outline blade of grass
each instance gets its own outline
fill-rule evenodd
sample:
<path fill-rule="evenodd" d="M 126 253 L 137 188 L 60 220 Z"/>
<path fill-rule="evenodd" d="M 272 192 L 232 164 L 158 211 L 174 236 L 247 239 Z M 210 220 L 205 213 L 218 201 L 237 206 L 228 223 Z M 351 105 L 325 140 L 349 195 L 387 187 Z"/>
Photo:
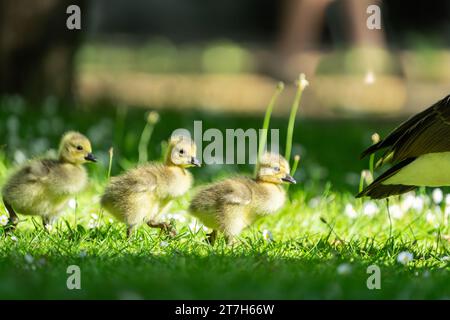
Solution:
<path fill-rule="evenodd" d="M 296 82 L 297 91 L 292 105 L 288 124 L 286 142 L 286 146 L 285 157 L 288 162 L 291 156 L 293 135 L 296 117 L 297 113 L 301 100 L 302 94 L 304 90 L 309 83 L 306 79 L 304 74 L 302 73 L 299 78 Z"/>
<path fill-rule="evenodd" d="M 140 164 L 144 163 L 148 161 L 148 151 L 147 153 L 149 142 L 150 142 L 153 131 L 156 124 L 159 120 L 159 116 L 157 112 L 153 111 L 148 114 L 146 124 L 142 132 L 139 143 L 138 148 L 139 158 L 139 162 Z"/>
<path fill-rule="evenodd" d="M 277 99 L 284 89 L 284 83 L 280 81 L 277 85 L 276 90 L 271 99 L 266 109 L 265 115 L 263 123 L 263 127 L 261 132 L 258 150 L 257 160 L 254 171 L 254 175 L 256 176 L 256 174 L 259 162 L 264 152 L 266 146 L 267 140 L 268 129 L 270 124 L 271 115 Z"/>

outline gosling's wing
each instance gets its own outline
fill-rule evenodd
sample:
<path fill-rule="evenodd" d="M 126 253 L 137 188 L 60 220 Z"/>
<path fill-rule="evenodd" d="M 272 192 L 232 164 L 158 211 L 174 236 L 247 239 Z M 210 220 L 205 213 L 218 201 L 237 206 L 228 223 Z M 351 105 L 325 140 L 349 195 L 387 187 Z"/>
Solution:
<path fill-rule="evenodd" d="M 35 160 L 31 161 L 26 165 L 19 171 L 18 175 L 21 176 L 24 182 L 41 182 L 46 181 L 49 177 L 52 171 L 58 164 L 57 160 L 44 159 Z"/>
<path fill-rule="evenodd" d="M 432 105 L 432 106 L 404 122 L 384 139 L 364 151 L 360 157 L 364 157 L 385 148 L 386 152 L 384 158 L 389 158 L 393 162 L 398 162 L 406 159 L 420 156 L 427 153 L 446 152 L 450 151 L 450 94 L 448 96 Z"/>
<path fill-rule="evenodd" d="M 222 194 L 222 203 L 230 205 L 239 205 L 244 206 L 250 204 L 252 197 L 252 191 L 249 185 L 250 181 L 242 179 L 229 179 L 227 183 L 223 185 Z"/>
<path fill-rule="evenodd" d="M 251 190 L 244 184 L 242 184 L 239 180 L 229 179 L 212 184 L 200 190 L 192 199 L 189 209 L 192 212 L 209 212 L 219 210 L 228 205 L 245 205 L 250 203 L 251 199 Z"/>
<path fill-rule="evenodd" d="M 150 192 L 155 190 L 157 185 L 157 178 L 155 173 L 147 170 L 145 171 L 139 168 L 138 168 L 119 176 L 111 179 L 111 185 L 114 189 L 123 193 L 133 193 Z"/>

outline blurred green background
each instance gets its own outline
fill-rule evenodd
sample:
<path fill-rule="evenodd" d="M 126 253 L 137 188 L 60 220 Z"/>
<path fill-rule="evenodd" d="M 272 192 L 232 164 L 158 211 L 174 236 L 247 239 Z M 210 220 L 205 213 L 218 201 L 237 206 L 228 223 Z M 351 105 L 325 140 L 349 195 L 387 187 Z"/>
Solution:
<path fill-rule="evenodd" d="M 192 0 L 77 0 L 4 0 L 0 2 L 0 186 L 16 166 L 41 154 L 54 155 L 60 135 L 69 130 L 80 130 L 91 139 L 99 164 L 89 167 L 91 182 L 88 190 L 77 199 L 80 222 L 75 226 L 73 208 L 68 208 L 57 229 L 48 234 L 32 225 L 37 223 L 30 217 L 13 237 L 0 228 L 0 298 L 309 298 L 368 299 L 448 298 L 449 224 L 450 198 L 438 190 L 438 202 L 424 190 L 393 200 L 394 230 L 391 238 L 384 202 L 354 199 L 363 169 L 368 169 L 368 160 L 359 160 L 359 153 L 372 143 L 371 135 L 377 131 L 382 138 L 402 120 L 449 94 L 450 82 L 450 2 L 445 0 L 427 1 L 309 0 L 244 0 L 222 1 Z M 177 201 L 174 211 L 180 232 L 178 239 L 168 240 L 152 230 L 141 228 L 133 242 L 124 238 L 124 225 L 103 218 L 99 226 L 89 227 L 94 215 L 99 216 L 98 197 L 107 182 L 109 149 L 114 146 L 113 176 L 137 164 L 139 142 L 149 111 L 157 111 L 160 117 L 148 146 L 149 159 L 160 160 L 165 141 L 176 128 L 193 129 L 194 121 L 203 120 L 203 129 L 261 128 L 265 109 L 280 80 L 286 85 L 275 107 L 270 128 L 280 129 L 280 150 L 284 150 L 288 114 L 295 94 L 294 82 L 303 71 L 310 83 L 303 96 L 293 137 L 293 155 L 302 155 L 295 177 L 299 183 L 289 189 L 291 201 L 280 214 L 262 220 L 243 234 L 244 244 L 232 250 L 221 243 L 212 249 L 203 242 L 203 230 L 193 233 L 186 209 L 191 193 Z M 252 174 L 250 165 L 209 165 L 193 171 L 196 186 L 237 173 Z M 84 291 L 67 291 L 65 267 L 71 263 L 81 264 L 86 279 Z M 367 266 L 375 263 L 383 268 L 383 291 L 371 291 L 366 288 Z M 67 7 L 73 3 L 81 7 L 81 30 L 66 29 Z M 370 3 L 381 7 L 381 30 L 369 30 L 366 24 Z M 398 260 L 398 256 L 406 251 L 415 257 L 408 264 Z M 0 216 L 7 213 L 0 204 Z"/>

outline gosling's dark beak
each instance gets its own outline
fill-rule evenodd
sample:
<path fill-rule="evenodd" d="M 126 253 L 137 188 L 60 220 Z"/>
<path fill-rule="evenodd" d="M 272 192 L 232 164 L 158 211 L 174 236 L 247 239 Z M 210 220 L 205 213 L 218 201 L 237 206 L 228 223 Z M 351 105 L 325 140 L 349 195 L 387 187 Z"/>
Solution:
<path fill-rule="evenodd" d="M 191 158 L 191 163 L 193 166 L 200 167 L 201 165 L 198 159 L 194 157 Z"/>
<path fill-rule="evenodd" d="M 291 175 L 287 174 L 286 175 L 283 179 L 282 177 L 282 180 L 289 183 L 296 184 L 296 181 Z"/>
<path fill-rule="evenodd" d="M 88 153 L 86 157 L 85 156 L 85 160 L 92 162 L 97 162 L 97 160 L 95 156 L 91 153 Z"/>

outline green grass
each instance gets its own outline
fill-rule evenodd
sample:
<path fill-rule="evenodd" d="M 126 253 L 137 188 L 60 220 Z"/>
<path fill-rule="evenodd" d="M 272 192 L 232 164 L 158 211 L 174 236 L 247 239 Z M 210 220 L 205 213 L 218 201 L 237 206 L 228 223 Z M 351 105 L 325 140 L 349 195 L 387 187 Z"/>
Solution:
<path fill-rule="evenodd" d="M 450 299 L 449 241 L 441 237 L 450 234 L 444 203 L 436 205 L 423 189 L 415 196 L 391 200 L 391 212 L 393 216 L 393 237 L 389 239 L 389 222 L 384 202 L 364 202 L 353 197 L 358 188 L 360 170 L 368 167 L 368 160 L 358 161 L 359 152 L 371 143 L 370 136 L 376 130 L 382 137 L 397 122 L 381 121 L 364 121 L 356 119 L 328 120 L 300 119 L 294 135 L 293 154 L 300 154 L 302 158 L 296 177 L 298 184 L 290 188 L 290 202 L 279 214 L 263 219 L 242 234 L 240 245 L 229 248 L 221 237 L 214 248 L 203 242 L 205 231 L 193 226 L 194 220 L 185 212 L 192 192 L 177 201 L 172 211 L 179 235 L 174 239 L 168 239 L 154 230 L 142 226 L 129 241 L 125 236 L 125 226 L 110 219 L 107 214 L 92 222 L 92 214 L 100 215 L 98 199 L 107 181 L 110 147 L 114 145 L 113 176 L 137 162 L 139 138 L 145 125 L 145 110 L 135 109 L 121 115 L 112 108 L 76 109 L 61 109 L 49 102 L 41 109 L 29 110 L 18 100 L 2 100 L 0 108 L 0 185 L 4 181 L 17 159 L 37 155 L 56 145 L 61 134 L 68 129 L 77 129 L 87 134 L 93 141 L 94 151 L 101 161 L 95 166 L 89 166 L 91 181 L 87 190 L 78 196 L 76 209 L 70 207 L 49 234 L 41 228 L 39 219 L 26 217 L 11 237 L 0 228 L 0 299 L 94 298 L 205 299 L 223 298 L 276 299 L 382 299 Z M 203 119 L 203 128 L 256 128 L 260 126 L 262 116 L 248 117 L 190 112 L 181 117 L 179 112 L 160 113 L 160 122 L 155 126 L 149 149 L 149 159 L 161 158 L 162 141 L 175 129 L 182 127 L 192 129 L 194 120 Z M 196 187 L 239 171 L 251 176 L 252 166 L 204 166 L 192 171 L 196 179 Z M 71 291 L 66 288 L 67 266 L 80 265 L 82 290 Z M 381 270 L 381 290 L 367 290 L 367 266 L 377 264 Z M 281 129 L 280 141 L 285 141 L 286 119 L 272 118 L 271 127 Z M 398 254 L 404 251 L 412 252 L 414 259 L 406 265 L 397 262 Z M 407 206 L 409 201 L 416 201 L 416 208 L 400 210 L 398 206 Z M 273 240 L 263 238 L 263 230 L 269 230 Z M 373 216 L 366 215 L 373 204 L 377 207 Z M 357 215 L 353 219 L 346 214 L 351 212 L 350 204 Z M 94 221 L 101 221 L 101 226 L 90 229 Z M 5 210 L 0 204 L 0 216 Z M 422 201 L 424 208 L 417 208 Z"/>

